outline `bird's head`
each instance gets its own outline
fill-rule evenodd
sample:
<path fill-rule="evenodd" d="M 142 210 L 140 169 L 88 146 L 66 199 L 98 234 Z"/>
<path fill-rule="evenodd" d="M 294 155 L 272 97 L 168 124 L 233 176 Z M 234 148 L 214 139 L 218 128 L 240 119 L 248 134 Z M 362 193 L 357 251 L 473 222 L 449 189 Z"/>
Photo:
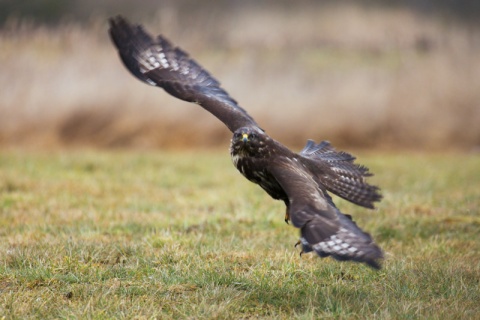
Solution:
<path fill-rule="evenodd" d="M 244 127 L 236 130 L 233 135 L 231 142 L 231 153 L 244 155 L 255 156 L 263 151 L 266 143 L 267 137 L 260 128 L 252 127 Z"/>

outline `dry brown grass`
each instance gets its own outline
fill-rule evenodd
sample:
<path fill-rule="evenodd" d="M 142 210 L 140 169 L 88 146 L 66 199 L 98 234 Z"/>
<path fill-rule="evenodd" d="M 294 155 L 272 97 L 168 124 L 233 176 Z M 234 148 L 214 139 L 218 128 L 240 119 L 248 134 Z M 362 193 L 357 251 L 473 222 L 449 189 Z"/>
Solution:
<path fill-rule="evenodd" d="M 429 17 L 423 17 L 406 10 L 366 9 L 350 5 L 326 7 L 312 5 L 293 8 L 258 8 L 254 11 L 247 9 L 219 14 L 191 16 L 187 20 L 172 8 L 165 9 L 157 15 L 155 21 L 141 20 L 152 33 L 162 33 L 184 48 L 219 79 L 230 94 L 255 117 L 272 136 L 291 145 L 299 146 L 308 138 L 329 140 L 338 145 L 432 148 L 474 148 L 480 141 L 480 31 Z M 58 146 L 89 145 L 104 147 L 131 147 L 188 146 L 194 144 L 205 146 L 226 145 L 229 134 L 217 120 L 196 106 L 179 102 L 161 91 L 144 85 L 132 78 L 122 66 L 107 36 L 105 19 L 95 19 L 87 27 L 66 23 L 59 28 L 31 27 L 21 23 L 12 23 L 0 33 L 2 71 L 0 75 L 0 145 Z"/>

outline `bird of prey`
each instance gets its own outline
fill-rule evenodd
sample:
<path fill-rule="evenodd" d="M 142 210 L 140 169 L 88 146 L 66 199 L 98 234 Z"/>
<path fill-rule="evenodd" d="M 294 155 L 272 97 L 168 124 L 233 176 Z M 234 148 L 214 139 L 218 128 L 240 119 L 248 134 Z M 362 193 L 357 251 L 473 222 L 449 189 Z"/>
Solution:
<path fill-rule="evenodd" d="M 364 263 L 379 270 L 383 252 L 373 241 L 370 235 L 359 228 L 349 215 L 344 214 L 336 207 L 327 191 L 331 192 L 355 204 L 368 208 L 373 208 L 375 202 L 381 199 L 378 188 L 367 183 L 365 178 L 372 175 L 366 167 L 354 163 L 355 157 L 345 152 L 337 152 L 326 140 L 317 144 L 310 139 L 303 150 L 298 153 L 293 152 L 267 135 L 255 121 L 221 86 L 219 82 L 197 63 L 183 50 L 173 45 L 163 36 L 152 37 L 142 26 L 130 24 L 125 18 L 119 16 L 109 19 L 109 34 L 125 66 L 135 77 L 148 84 L 162 88 L 171 95 L 179 99 L 198 104 L 223 122 L 233 134 L 230 146 L 230 153 L 234 165 L 247 179 L 259 185 L 274 199 L 282 200 L 286 206 L 285 221 L 300 229 L 300 239 L 297 244 L 302 244 L 302 253 L 314 251 L 321 257 L 330 256 L 337 260 L 350 260 Z"/>

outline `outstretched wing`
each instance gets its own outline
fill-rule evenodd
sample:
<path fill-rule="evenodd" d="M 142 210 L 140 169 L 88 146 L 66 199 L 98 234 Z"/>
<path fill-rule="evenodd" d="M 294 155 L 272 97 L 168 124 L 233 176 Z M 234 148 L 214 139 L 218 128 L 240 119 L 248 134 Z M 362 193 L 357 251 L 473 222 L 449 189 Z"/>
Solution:
<path fill-rule="evenodd" d="M 187 53 L 174 46 L 161 35 L 156 38 L 151 37 L 140 25 L 132 25 L 120 15 L 109 20 L 110 26 L 109 32 L 112 40 L 117 48 L 124 64 L 134 76 L 148 84 L 161 87 L 170 94 L 182 100 L 199 104 L 218 118 L 233 132 L 240 127 L 249 126 L 258 126 L 251 116 L 242 108 L 220 87 L 220 83 L 198 64 L 189 57 Z"/>
<path fill-rule="evenodd" d="M 331 256 L 338 260 L 351 260 L 365 263 L 376 269 L 380 268 L 379 260 L 383 257 L 382 251 L 373 241 L 370 235 L 362 231 L 352 220 L 350 216 L 342 214 L 333 204 L 328 195 L 310 175 L 301 164 L 294 160 L 287 158 L 283 158 L 270 167 L 270 171 L 287 194 L 289 201 L 287 207 L 292 224 L 301 230 L 301 240 L 304 252 L 314 251 L 321 257 Z"/>
<path fill-rule="evenodd" d="M 336 151 L 326 140 L 318 144 L 311 140 L 308 140 L 307 144 L 300 153 L 301 156 L 311 161 L 306 162 L 320 183 L 325 186 L 327 190 L 351 202 L 364 207 L 370 208 L 374 208 L 374 202 L 380 201 L 382 198 L 378 187 L 371 185 L 366 182 L 366 177 L 373 176 L 366 167 L 354 163 L 355 157 L 346 152 Z"/>

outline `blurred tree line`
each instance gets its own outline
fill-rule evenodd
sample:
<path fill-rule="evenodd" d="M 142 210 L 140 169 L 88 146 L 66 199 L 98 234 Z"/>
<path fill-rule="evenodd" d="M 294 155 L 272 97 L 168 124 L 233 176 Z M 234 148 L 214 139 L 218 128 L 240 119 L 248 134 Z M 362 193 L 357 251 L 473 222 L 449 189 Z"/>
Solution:
<path fill-rule="evenodd" d="M 116 13 L 128 13 L 135 16 L 146 16 L 153 15 L 164 6 L 173 7 L 181 14 L 187 14 L 193 10 L 197 12 L 215 10 L 232 10 L 239 8 L 262 6 L 295 6 L 313 4 L 339 4 L 333 0 L 302 0 L 298 1 L 288 0 L 204 0 L 200 1 L 194 0 L 144 0 L 140 1 L 122 0 L 105 0 L 101 1 L 89 0 L 0 0 L 0 25 L 4 25 L 9 18 L 28 20 L 34 23 L 54 25 L 66 20 L 71 21 L 83 22 L 94 16 L 109 16 Z M 437 15 L 449 19 L 454 19 L 469 24 L 480 24 L 480 0 L 356 0 L 351 2 L 361 6 L 382 7 L 406 7 L 417 12 L 427 15 Z"/>

